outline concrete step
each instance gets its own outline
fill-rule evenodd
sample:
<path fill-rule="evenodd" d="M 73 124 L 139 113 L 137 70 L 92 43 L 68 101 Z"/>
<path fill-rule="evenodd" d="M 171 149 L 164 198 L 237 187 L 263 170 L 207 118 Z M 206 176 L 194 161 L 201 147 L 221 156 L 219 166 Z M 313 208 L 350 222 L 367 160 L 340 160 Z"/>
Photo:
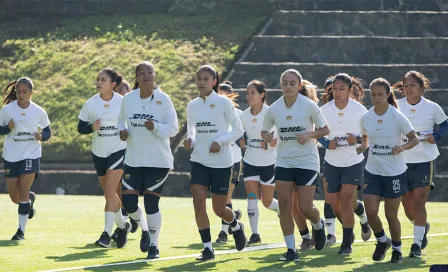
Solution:
<path fill-rule="evenodd" d="M 410 70 L 416 70 L 421 72 L 431 79 L 431 84 L 433 88 L 445 88 L 448 84 L 448 78 L 444 75 L 448 75 L 448 63 L 442 64 L 354 64 L 332 63 L 310 63 L 288 62 L 236 62 L 233 67 L 234 71 L 230 79 L 236 87 L 244 88 L 251 79 L 258 79 L 264 82 L 268 88 L 279 88 L 280 84 L 280 76 L 285 70 L 292 68 L 297 69 L 302 75 L 306 79 L 319 85 L 323 83 L 328 76 L 343 72 L 364 79 L 368 85 L 374 79 L 378 77 L 384 77 L 392 83 L 399 80 Z"/>
<path fill-rule="evenodd" d="M 263 62 L 286 62 L 290 61 L 295 62 L 318 63 L 322 62 L 341 63 L 363 63 L 367 64 L 378 63 L 386 64 L 401 63 L 448 63 L 448 37 L 399 37 L 377 36 L 295 36 L 273 35 L 261 35 L 253 37 L 254 47 L 252 51 L 244 61 Z"/>
<path fill-rule="evenodd" d="M 323 10 L 315 11 L 298 11 L 284 10 L 275 12 L 273 16 L 273 21 L 265 34 L 270 35 L 330 35 L 334 36 L 341 35 L 393 36 L 397 37 L 444 36 L 448 36 L 448 28 L 445 27 L 448 23 L 448 12 L 434 12 L 414 11 L 410 12 L 400 11 L 350 11 L 350 9 L 341 9 L 344 11 L 330 10 Z"/>

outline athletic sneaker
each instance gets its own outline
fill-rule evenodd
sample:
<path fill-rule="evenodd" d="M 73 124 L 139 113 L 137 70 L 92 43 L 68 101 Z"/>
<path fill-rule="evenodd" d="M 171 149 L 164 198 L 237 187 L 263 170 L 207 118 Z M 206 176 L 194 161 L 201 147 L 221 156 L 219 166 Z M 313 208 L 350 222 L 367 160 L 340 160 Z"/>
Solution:
<path fill-rule="evenodd" d="M 393 250 L 392 255 L 390 262 L 393 263 L 402 263 L 403 261 L 402 253 L 401 252 L 397 250 Z"/>
<path fill-rule="evenodd" d="M 252 234 L 248 242 L 247 241 L 247 245 L 252 245 L 257 243 L 261 243 L 261 238 L 259 234 Z"/>
<path fill-rule="evenodd" d="M 117 228 L 116 231 L 116 239 L 117 247 L 120 248 L 124 247 L 126 244 L 128 240 L 127 238 L 128 234 L 131 229 L 131 224 L 127 222 L 125 223 L 125 227 L 122 229 Z"/>
<path fill-rule="evenodd" d="M 214 250 L 210 250 L 207 246 L 201 253 L 202 254 L 195 259 L 201 261 L 214 260 L 215 258 Z"/>
<path fill-rule="evenodd" d="M 29 198 L 31 203 L 30 207 L 30 211 L 28 217 L 28 219 L 32 219 L 35 216 L 36 212 L 35 208 L 33 206 L 36 199 L 36 194 L 34 192 L 30 191 L 29 194 Z"/>
<path fill-rule="evenodd" d="M 429 232 L 430 228 L 430 224 L 427 220 L 425 227 L 425 232 L 422 242 L 421 248 L 422 250 L 426 248 L 428 243 L 427 234 Z"/>
<path fill-rule="evenodd" d="M 116 241 L 117 237 L 117 233 L 119 228 L 118 227 L 116 228 L 115 229 L 112 235 L 111 234 L 111 239 L 114 241 Z"/>
<path fill-rule="evenodd" d="M 375 261 L 381 261 L 385 258 L 386 252 L 391 246 L 392 245 L 391 240 L 390 238 L 387 238 L 386 242 L 383 243 L 379 242 L 376 244 L 376 248 L 372 256 L 372 259 Z"/>
<path fill-rule="evenodd" d="M 327 242 L 326 239 L 327 238 L 325 234 L 325 223 L 324 219 L 321 218 L 321 222 L 323 225 L 323 227 L 319 230 L 315 230 L 315 236 L 314 240 L 315 244 L 315 248 L 316 250 L 320 250 L 323 249 Z M 314 230 L 314 227 L 313 228 Z"/>
<path fill-rule="evenodd" d="M 130 232 L 133 233 L 135 233 L 137 230 L 139 226 L 138 224 L 134 219 L 130 218 L 131 227 L 132 227 Z"/>
<path fill-rule="evenodd" d="M 288 249 L 286 253 L 278 260 L 281 261 L 298 261 L 299 259 L 299 257 L 296 249 Z"/>
<path fill-rule="evenodd" d="M 110 248 L 111 246 L 111 238 L 107 232 L 103 232 L 98 240 L 97 240 L 95 244 L 106 248 Z"/>
<path fill-rule="evenodd" d="M 233 232 L 233 235 L 235 242 L 236 249 L 239 251 L 243 250 L 246 246 L 246 241 L 247 241 L 246 237 L 244 233 L 244 225 L 240 222 L 238 222 L 236 223 L 240 225 L 240 229 L 236 231 Z"/>
<path fill-rule="evenodd" d="M 331 246 L 335 244 L 336 244 L 336 239 L 335 235 L 329 234 L 327 236 L 327 240 L 326 244 L 327 246 Z"/>
<path fill-rule="evenodd" d="M 20 227 L 12 238 L 12 240 L 24 240 L 25 238 L 24 239 L 24 234 L 21 230 Z"/>
<path fill-rule="evenodd" d="M 242 213 L 240 209 L 236 209 L 238 210 L 233 210 L 235 214 L 235 218 L 239 221 L 242 217 Z M 233 233 L 233 232 L 230 226 L 229 227 L 228 231 L 231 236 Z"/>
<path fill-rule="evenodd" d="M 309 250 L 313 248 L 314 246 L 311 239 L 302 239 L 302 243 L 300 245 L 300 251 L 303 252 L 307 250 Z"/>
<path fill-rule="evenodd" d="M 228 240 L 227 234 L 223 231 L 221 231 L 218 236 L 218 237 L 216 241 L 216 243 L 226 243 Z"/>
<path fill-rule="evenodd" d="M 361 224 L 361 236 L 363 241 L 368 241 L 370 238 L 372 234 L 371 228 L 370 227 L 368 223 L 364 223 L 366 224 Z"/>
<path fill-rule="evenodd" d="M 142 234 L 140 242 L 140 248 L 142 252 L 147 252 L 149 248 L 150 244 L 150 240 L 149 231 L 142 231 Z"/>
<path fill-rule="evenodd" d="M 338 250 L 338 254 L 346 255 L 350 255 L 352 253 L 352 249 L 351 244 L 346 243 L 342 243 L 339 252 Z"/>
<path fill-rule="evenodd" d="M 410 252 L 409 257 L 416 258 L 421 258 L 421 249 L 419 245 L 417 244 L 412 244 Z"/>
<path fill-rule="evenodd" d="M 159 249 L 158 249 L 154 246 L 150 246 L 148 252 L 147 259 L 154 259 L 159 258 Z"/>

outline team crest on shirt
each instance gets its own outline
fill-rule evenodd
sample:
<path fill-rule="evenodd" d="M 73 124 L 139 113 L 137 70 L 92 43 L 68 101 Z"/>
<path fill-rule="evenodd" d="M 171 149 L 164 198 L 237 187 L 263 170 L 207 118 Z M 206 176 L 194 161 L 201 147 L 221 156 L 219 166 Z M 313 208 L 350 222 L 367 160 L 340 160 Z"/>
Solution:
<path fill-rule="evenodd" d="M 211 104 L 210 106 L 210 110 L 211 108 L 212 110 L 215 108 L 215 104 Z"/>
<path fill-rule="evenodd" d="M 343 114 L 345 113 L 341 112 L 339 114 L 338 112 L 338 117 L 341 118 L 345 115 Z"/>
<path fill-rule="evenodd" d="M 416 109 L 410 109 L 410 113 L 413 114 L 417 113 L 416 112 Z"/>
<path fill-rule="evenodd" d="M 26 115 L 25 111 L 24 113 L 23 111 L 21 114 L 22 117 L 25 117 Z"/>
<path fill-rule="evenodd" d="M 381 120 L 377 120 L 377 122 L 379 125 L 383 124 L 383 120 L 379 119 Z"/>
<path fill-rule="evenodd" d="M 108 104 L 104 104 L 104 108 L 107 109 L 109 109 L 110 105 Z"/>
<path fill-rule="evenodd" d="M 257 119 L 252 119 L 253 124 L 254 123 L 257 123 Z"/>
<path fill-rule="evenodd" d="M 5 169 L 5 173 L 7 176 L 10 172 L 10 169 Z"/>
<path fill-rule="evenodd" d="M 286 116 L 286 120 L 290 121 L 291 119 L 292 121 L 292 116 Z"/>
<path fill-rule="evenodd" d="M 156 105 L 160 106 L 161 104 L 162 106 L 162 101 L 156 101 Z"/>
<path fill-rule="evenodd" d="M 130 174 L 125 174 L 124 177 L 125 180 L 129 180 L 130 176 Z"/>

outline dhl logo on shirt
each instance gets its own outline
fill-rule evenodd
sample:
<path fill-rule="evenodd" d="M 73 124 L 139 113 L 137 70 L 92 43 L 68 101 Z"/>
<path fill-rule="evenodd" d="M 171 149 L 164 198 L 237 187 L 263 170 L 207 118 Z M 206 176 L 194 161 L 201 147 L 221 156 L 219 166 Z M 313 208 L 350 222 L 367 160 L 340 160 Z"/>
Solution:
<path fill-rule="evenodd" d="M 161 104 L 162 106 L 162 101 L 156 101 L 156 105 L 160 106 Z"/>
<path fill-rule="evenodd" d="M 26 114 L 27 113 L 23 112 L 21 114 L 22 117 L 26 116 Z"/>
<path fill-rule="evenodd" d="M 383 120 L 379 119 L 381 120 L 377 120 L 377 122 L 379 125 L 383 124 Z"/>
<path fill-rule="evenodd" d="M 215 108 L 215 104 L 211 104 L 210 106 L 210 110 L 211 108 L 212 110 Z"/>
<path fill-rule="evenodd" d="M 291 119 L 292 121 L 292 116 L 286 116 L 286 120 L 290 121 Z"/>
<path fill-rule="evenodd" d="M 344 116 L 344 113 L 340 112 L 339 114 L 338 112 L 338 117 L 341 118 Z"/>
<path fill-rule="evenodd" d="M 10 173 L 10 169 L 5 169 L 6 176 L 7 175 Z"/>
<path fill-rule="evenodd" d="M 109 109 L 110 105 L 108 104 L 104 104 L 104 108 L 107 109 Z"/>
<path fill-rule="evenodd" d="M 413 114 L 417 113 L 416 112 L 416 109 L 410 109 L 410 113 Z"/>
<path fill-rule="evenodd" d="M 130 176 L 130 174 L 125 174 L 124 177 L 125 180 L 129 180 Z"/>
<path fill-rule="evenodd" d="M 252 119 L 253 124 L 254 123 L 257 123 L 257 119 Z"/>

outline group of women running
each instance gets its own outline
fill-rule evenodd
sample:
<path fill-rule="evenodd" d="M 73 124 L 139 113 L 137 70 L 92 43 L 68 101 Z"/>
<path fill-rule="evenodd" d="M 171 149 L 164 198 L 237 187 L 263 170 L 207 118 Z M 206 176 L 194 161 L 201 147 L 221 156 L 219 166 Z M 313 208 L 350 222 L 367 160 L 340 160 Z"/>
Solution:
<path fill-rule="evenodd" d="M 211 192 L 213 211 L 223 222 L 216 242 L 228 242 L 228 235 L 232 233 L 237 251 L 260 242 L 258 199 L 267 209 L 277 212 L 287 249 L 279 261 L 294 261 L 299 259 L 294 234 L 295 222 L 303 239 L 299 249 L 303 251 L 313 247 L 318 250 L 335 243 L 335 218 L 342 222 L 343 234 L 339 254 L 351 255 L 354 238 L 355 214 L 360 218 L 361 236 L 366 242 L 374 233 L 377 243 L 372 257 L 375 262 L 383 260 L 388 249 L 392 247 L 391 263 L 402 262 L 401 227 L 397 214 L 401 202 L 409 219 L 414 225 L 414 241 L 410 250 L 410 257 L 421 257 L 421 251 L 429 244 L 426 235 L 429 230 L 425 205 L 430 190 L 433 186 L 434 162 L 439 154 L 436 144 L 448 131 L 448 119 L 439 105 L 423 97 L 430 85 L 424 74 L 411 70 L 394 86 L 381 77 L 370 82 L 370 94 L 373 106 L 369 111 L 362 105 L 365 90 L 358 79 L 342 72 L 327 79 L 321 107 L 317 104 L 317 87 L 303 78 L 297 70 L 288 69 L 279 77 L 283 96 L 268 106 L 266 85 L 258 80 L 251 80 L 247 85 L 245 95 L 249 106 L 244 112 L 237 109 L 236 96 L 229 81 L 221 84 L 218 72 L 212 66 L 204 65 L 197 70 L 196 79 L 199 95 L 187 104 L 187 135 L 183 144 L 186 149 L 192 149 L 190 183 L 196 222 L 204 248 L 197 260 L 215 259 L 206 204 L 207 194 Z M 104 231 L 96 242 L 97 246 L 110 247 L 114 239 L 118 248 L 126 246 L 128 233 L 141 228 L 140 250 L 150 259 L 159 258 L 159 236 L 162 224 L 159 202 L 165 182 L 173 167 L 173 155 L 170 149 L 170 138 L 179 133 L 177 114 L 170 98 L 156 83 L 156 70 L 150 62 L 142 62 L 135 68 L 135 84 L 132 89 L 114 69 L 104 68 L 99 72 L 96 82 L 97 93 L 86 101 L 79 114 L 78 133 L 92 135 L 92 159 L 106 200 Z M 31 100 L 34 85 L 30 78 L 21 78 L 7 85 L 4 92 L 4 106 L 0 112 L 0 134 L 6 136 L 3 154 L 7 185 L 11 200 L 18 205 L 19 227 L 12 240 L 24 240 L 26 222 L 37 214 L 34 205 L 37 196 L 29 190 L 39 171 L 42 141 L 50 140 L 51 132 L 48 114 Z M 247 213 L 252 234 L 247 240 L 240 209 L 233 209 L 231 200 L 233 191 L 242 174 L 247 195 Z M 313 202 L 321 167 L 324 171 L 323 187 L 325 192 L 324 219 Z M 383 199 L 391 238 L 386 235 L 379 214 L 380 199 Z M 324 166 L 319 165 L 318 142 L 325 148 Z M 392 89 L 400 90 L 404 97 L 397 102 Z M 363 190 L 364 204 L 356 198 L 359 190 Z M 144 212 L 138 203 L 139 195 L 143 195 Z M 311 234 L 307 226 L 307 219 L 312 224 Z M 366 164 L 363 156 L 369 148 Z"/>

